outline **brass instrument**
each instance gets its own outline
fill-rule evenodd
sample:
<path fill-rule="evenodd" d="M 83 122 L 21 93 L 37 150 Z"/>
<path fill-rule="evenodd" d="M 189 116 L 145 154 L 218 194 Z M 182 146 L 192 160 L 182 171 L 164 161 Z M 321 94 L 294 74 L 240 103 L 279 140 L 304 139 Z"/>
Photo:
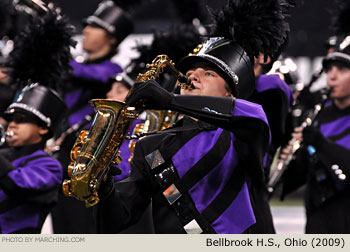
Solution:
<path fill-rule="evenodd" d="M 119 149 L 126 137 L 129 126 L 133 120 L 138 117 L 139 112 L 136 108 L 127 106 L 124 102 L 120 102 L 106 99 L 94 99 L 89 102 L 95 107 L 95 116 L 91 127 L 89 131 L 81 131 L 71 151 L 71 163 L 68 168 L 68 172 L 70 179 L 64 181 L 62 187 L 63 191 L 66 196 L 71 196 L 85 202 L 86 207 L 93 206 L 99 202 L 98 192 L 100 185 L 107 177 L 108 172 L 112 164 L 119 164 L 122 158 L 119 153 Z M 183 88 L 189 88 L 192 84 L 185 76 L 175 69 L 174 64 L 166 55 L 158 55 L 152 62 L 152 64 L 147 64 L 147 68 L 151 69 L 144 74 L 139 74 L 136 81 L 140 81 L 145 82 L 151 79 L 157 79 L 167 66 L 176 74 L 177 78 L 186 82 L 182 84 Z M 142 100 L 140 104 L 142 107 Z"/>
<path fill-rule="evenodd" d="M 154 79 L 158 78 L 161 73 L 167 68 L 174 74 L 178 80 L 179 84 L 178 84 L 181 88 L 182 89 L 194 89 L 194 86 L 191 81 L 187 77 L 187 76 L 183 74 L 175 68 L 175 64 L 172 60 L 171 61 L 167 55 L 158 55 L 152 62 L 151 64 L 147 64 L 146 67 L 151 69 L 147 72 L 145 74 L 141 74 L 137 77 L 137 81 L 142 81 L 144 82 L 150 79 Z"/>
<path fill-rule="evenodd" d="M 122 161 L 118 151 L 121 145 L 127 132 L 129 125 L 133 119 L 137 118 L 139 112 L 133 107 L 128 107 L 125 103 L 106 99 L 94 99 L 89 102 L 95 107 L 96 111 L 93 123 L 89 131 L 83 130 L 78 137 L 71 151 L 71 163 L 68 167 L 68 173 L 71 179 L 63 181 L 63 191 L 66 196 L 72 196 L 85 202 L 86 207 L 92 206 L 98 203 L 99 199 L 98 194 L 98 190 L 101 183 L 106 177 L 110 167 L 113 164 L 118 164 Z"/>
<path fill-rule="evenodd" d="M 177 112 L 169 110 L 165 111 L 166 110 L 149 110 L 147 116 L 143 130 L 146 132 L 159 131 L 169 128 L 176 120 Z"/>
<path fill-rule="evenodd" d="M 4 128 L 1 124 L 0 127 L 0 146 L 1 146 L 6 142 L 6 138 L 12 137 L 14 133 L 12 132 L 14 131 L 6 131 L 5 126 Z"/>
<path fill-rule="evenodd" d="M 153 132 L 160 131 L 166 129 L 170 127 L 176 122 L 178 114 L 177 112 L 169 110 L 148 110 L 147 113 L 145 122 L 143 123 L 136 124 L 134 129 L 131 135 L 135 136 L 129 143 L 129 150 L 131 154 L 129 161 L 130 162 L 133 157 L 133 155 L 136 143 L 134 139 L 137 139 L 145 135 L 150 134 Z"/>
<path fill-rule="evenodd" d="M 289 140 L 288 145 L 292 146 L 291 150 L 287 155 L 286 159 L 280 159 L 281 151 L 281 147 L 278 148 L 274 156 L 274 158 L 270 167 L 270 177 L 267 186 L 269 193 L 273 193 L 284 172 L 287 168 L 289 164 L 293 159 L 296 151 L 300 149 L 302 145 L 300 141 L 294 137 Z M 330 90 L 326 89 L 321 90 L 322 95 L 320 103 L 316 104 L 311 112 L 307 117 L 300 127 L 304 128 L 308 126 L 311 126 L 314 121 L 321 110 L 325 102 L 328 98 L 329 91 Z"/>

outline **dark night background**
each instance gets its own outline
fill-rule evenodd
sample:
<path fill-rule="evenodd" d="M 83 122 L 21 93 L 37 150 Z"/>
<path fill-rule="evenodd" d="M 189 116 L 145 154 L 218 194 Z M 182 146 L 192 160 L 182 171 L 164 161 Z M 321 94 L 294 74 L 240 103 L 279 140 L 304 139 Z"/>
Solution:
<path fill-rule="evenodd" d="M 331 22 L 331 11 L 335 9 L 334 1 L 324 0 L 303 0 L 302 4 L 292 10 L 292 15 L 289 19 L 291 29 L 289 46 L 286 51 L 289 56 L 307 56 L 312 57 L 324 55 L 326 53 L 324 44 L 327 38 L 332 35 L 331 31 L 329 27 Z M 144 0 L 134 9 L 133 14 L 136 26 L 135 33 L 150 33 L 154 27 L 165 31 L 171 23 L 178 22 L 179 18 L 177 13 L 171 0 Z M 54 0 L 62 9 L 79 31 L 81 30 L 81 19 L 92 13 L 96 8 L 100 0 Z M 204 11 L 206 6 L 216 9 L 222 7 L 226 0 L 200 0 L 201 7 Z"/>

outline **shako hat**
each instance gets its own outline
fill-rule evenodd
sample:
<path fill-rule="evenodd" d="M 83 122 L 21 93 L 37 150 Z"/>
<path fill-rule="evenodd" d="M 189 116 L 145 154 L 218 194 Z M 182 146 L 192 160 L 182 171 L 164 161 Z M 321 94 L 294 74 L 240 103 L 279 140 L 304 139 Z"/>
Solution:
<path fill-rule="evenodd" d="M 243 1 L 239 0 L 228 0 L 226 5 L 219 12 L 212 12 L 213 18 L 213 24 L 210 25 L 209 30 L 210 38 L 202 46 L 195 49 L 194 53 L 182 59 L 178 65 L 178 69 L 182 72 L 186 72 L 195 63 L 203 61 L 208 62 L 215 65 L 226 78 L 233 94 L 237 97 L 244 99 L 249 97 L 255 89 L 255 78 L 253 69 L 254 57 L 258 57 L 261 52 L 267 58 L 269 55 L 272 59 L 280 50 L 281 46 L 285 45 L 289 30 L 289 26 L 285 19 L 289 12 L 289 8 L 293 6 L 290 0 L 247 0 Z"/>
<path fill-rule="evenodd" d="M 83 20 L 83 25 L 93 25 L 105 29 L 106 31 L 117 39 L 117 43 L 120 44 L 129 34 L 133 32 L 134 26 L 131 18 L 127 12 L 118 6 L 112 1 L 105 1 L 100 3 L 98 7 L 94 13 Z"/>
<path fill-rule="evenodd" d="M 17 112 L 29 113 L 33 115 L 43 122 L 51 132 L 54 132 L 59 123 L 67 108 L 64 102 L 57 93 L 56 91 L 47 87 L 35 83 L 27 86 L 23 88 L 13 103 L 9 106 L 5 112 L 8 116 Z"/>

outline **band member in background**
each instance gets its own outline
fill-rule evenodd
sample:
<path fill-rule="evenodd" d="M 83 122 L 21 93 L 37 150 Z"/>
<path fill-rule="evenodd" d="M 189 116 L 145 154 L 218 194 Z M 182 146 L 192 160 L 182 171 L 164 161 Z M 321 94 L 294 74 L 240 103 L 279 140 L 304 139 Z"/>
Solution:
<path fill-rule="evenodd" d="M 44 86 L 33 84 L 23 89 L 15 102 L 10 105 L 6 112 L 9 123 L 7 131 L 11 135 L 7 138 L 7 142 L 10 147 L 0 151 L 0 205 L 2 210 L 0 214 L 0 233 L 40 233 L 44 222 L 48 214 L 58 199 L 58 193 L 61 187 L 63 175 L 63 171 L 59 162 L 47 154 L 44 150 L 46 142 L 52 135 L 62 115 L 65 113 L 66 107 L 62 99 L 53 91 Z"/>
<path fill-rule="evenodd" d="M 105 1 L 100 4 L 95 12 L 90 16 L 83 20 L 85 27 L 83 31 L 84 37 L 82 47 L 87 54 L 87 59 L 83 62 L 71 61 L 71 65 L 73 69 L 71 76 L 69 76 L 64 92 L 64 98 L 68 107 L 68 124 L 61 126 L 63 132 L 74 125 L 83 121 L 86 115 L 93 113 L 93 107 L 87 102 L 94 98 L 104 98 L 110 87 L 108 81 L 110 77 L 123 71 L 120 65 L 111 61 L 111 58 L 116 55 L 118 46 L 133 30 L 133 23 L 127 13 L 111 1 Z M 72 146 L 76 138 L 76 135 L 67 136 L 64 143 L 59 143 L 62 147 L 57 157 L 65 168 L 70 163 L 69 154 Z M 88 128 L 89 123 L 86 123 L 85 128 Z"/>
<path fill-rule="evenodd" d="M 92 119 L 93 107 L 87 102 L 94 98 L 104 98 L 110 87 L 108 80 L 111 77 L 123 71 L 120 65 L 112 61 L 112 57 L 116 55 L 120 44 L 133 30 L 133 23 L 129 14 L 118 6 L 112 1 L 103 1 L 99 5 L 95 12 L 83 20 L 84 27 L 82 48 L 87 54 L 86 61 L 78 62 L 72 59 L 71 64 L 73 71 L 69 77 L 64 90 L 64 98 L 68 108 L 68 123 L 61 125 L 61 134 L 56 136 L 57 139 L 55 148 L 58 150 L 54 155 L 60 162 L 64 169 L 64 177 L 67 178 L 67 168 L 70 162 L 70 152 L 77 136 L 80 130 L 88 128 Z M 87 210 L 80 202 L 73 201 L 60 194 L 59 204 L 55 208 L 52 215 L 54 233 L 96 233 L 94 225 L 85 220 L 91 219 L 90 209 Z M 79 130 L 71 130 L 78 125 Z"/>
<path fill-rule="evenodd" d="M 287 43 L 287 39 L 285 42 L 274 56 L 265 58 L 265 57 L 262 53 L 254 59 L 254 71 L 256 78 L 256 87 L 252 95 L 247 99 L 250 101 L 261 105 L 267 117 L 271 131 L 271 142 L 268 154 L 264 165 L 266 180 L 269 176 L 269 168 L 277 149 L 285 144 L 287 139 L 291 132 L 288 131 L 287 125 L 288 114 L 291 110 L 294 101 L 292 90 L 285 81 L 281 79 L 279 75 L 275 74 L 266 74 L 270 71 L 273 64 L 277 59 Z M 286 26 L 286 32 L 289 32 L 289 27 Z"/>
<path fill-rule="evenodd" d="M 7 129 L 7 143 L 9 147 L 0 151 L 0 204 L 1 208 L 0 219 L 0 233 L 40 233 L 46 217 L 58 199 L 58 193 L 61 186 L 63 175 L 62 167 L 58 161 L 48 155 L 44 150 L 46 141 L 53 136 L 59 122 L 67 109 L 63 100 L 57 93 L 62 80 L 69 70 L 70 52 L 72 28 L 68 23 L 66 18 L 57 12 L 54 6 L 43 13 L 37 13 L 30 18 L 25 29 L 14 39 L 14 47 L 7 60 L 5 66 L 10 68 L 8 84 L 20 90 L 14 101 L 6 110 L 4 115 L 9 123 Z"/>
<path fill-rule="evenodd" d="M 194 86 L 191 90 L 181 90 L 181 95 L 174 95 L 163 88 L 153 80 L 136 83 L 126 101 L 131 106 L 143 106 L 147 109 L 169 109 L 182 112 L 185 116 L 171 128 L 143 138 L 137 142 L 133 159 L 130 177 L 120 183 L 113 184 L 111 178 L 101 185 L 99 194 L 102 198 L 96 209 L 99 232 L 106 233 L 118 232 L 136 221 L 152 199 L 153 220 L 156 233 L 273 233 L 274 229 L 267 198 L 263 167 L 263 160 L 268 149 L 270 136 L 269 129 L 265 114 L 260 105 L 243 100 L 251 95 L 255 87 L 255 78 L 253 68 L 254 57 L 262 53 L 271 56 L 288 35 L 282 31 L 275 37 L 269 36 L 271 28 L 285 25 L 284 14 L 279 1 L 231 1 L 220 11 L 215 14 L 216 19 L 212 33 L 213 37 L 206 42 L 196 54 L 184 58 L 178 65 L 179 70 L 186 74 Z M 255 18 L 259 18 L 261 22 L 251 22 Z M 140 105 L 140 98 L 146 102 Z"/>
<path fill-rule="evenodd" d="M 301 140 L 304 147 L 296 153 L 296 159 L 290 163 L 287 170 L 284 175 L 283 184 L 283 196 L 284 196 L 306 183 L 305 202 L 307 221 L 305 231 L 307 233 L 350 233 L 350 220 L 348 214 L 350 210 L 349 189 L 350 165 L 350 55 L 349 36 L 345 36 L 335 48 L 334 52 L 327 55 L 323 60 L 323 68 L 327 75 L 327 87 L 330 88 L 329 101 L 325 103 L 324 107 L 319 113 L 312 126 L 304 128 L 296 128 L 293 136 L 297 139 Z M 291 147 L 287 146 L 280 158 L 285 158 L 289 152 Z"/>

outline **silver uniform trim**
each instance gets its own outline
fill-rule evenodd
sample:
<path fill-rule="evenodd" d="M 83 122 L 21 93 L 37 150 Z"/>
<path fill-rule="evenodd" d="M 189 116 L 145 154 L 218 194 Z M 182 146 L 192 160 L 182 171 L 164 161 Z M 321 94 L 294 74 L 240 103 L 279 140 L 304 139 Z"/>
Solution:
<path fill-rule="evenodd" d="M 350 61 L 350 55 L 340 52 L 334 52 L 332 53 L 327 56 L 326 56 L 325 60 L 327 61 L 328 60 L 332 60 L 334 58 L 342 58 L 347 60 Z"/>
<path fill-rule="evenodd" d="M 163 190 L 163 194 L 167 200 L 170 205 L 173 205 L 182 195 L 181 193 L 174 184 L 171 184 L 164 192 Z"/>
<path fill-rule="evenodd" d="M 342 42 L 339 47 L 340 47 L 340 50 L 343 50 L 350 45 L 350 36 L 347 36 Z"/>
<path fill-rule="evenodd" d="M 159 150 L 158 149 L 154 151 L 146 156 L 145 157 L 145 158 L 147 162 L 151 168 L 152 169 L 153 169 L 165 163 L 165 161 Z"/>
<path fill-rule="evenodd" d="M 207 51 L 213 49 L 216 45 L 217 47 L 218 42 L 226 39 L 223 37 L 213 37 L 211 38 L 210 38 L 205 42 L 200 50 L 197 55 L 202 55 L 206 53 Z"/>
<path fill-rule="evenodd" d="M 193 220 L 184 226 L 184 228 L 187 234 L 201 234 L 203 231 L 195 219 L 193 219 Z"/>
<path fill-rule="evenodd" d="M 51 125 L 51 119 L 48 117 L 47 117 L 39 111 L 38 110 L 31 107 L 26 104 L 18 103 L 14 103 L 10 105 L 8 109 L 9 112 L 5 112 L 7 113 L 11 113 L 10 109 L 15 108 L 20 108 L 29 112 L 30 112 L 36 116 L 41 120 L 46 123 L 47 127 L 50 127 Z"/>
<path fill-rule="evenodd" d="M 89 25 L 90 22 L 94 22 L 108 31 L 108 32 L 113 34 L 115 31 L 115 27 L 111 25 L 99 18 L 94 16 L 89 16 L 86 20 L 86 21 Z"/>

